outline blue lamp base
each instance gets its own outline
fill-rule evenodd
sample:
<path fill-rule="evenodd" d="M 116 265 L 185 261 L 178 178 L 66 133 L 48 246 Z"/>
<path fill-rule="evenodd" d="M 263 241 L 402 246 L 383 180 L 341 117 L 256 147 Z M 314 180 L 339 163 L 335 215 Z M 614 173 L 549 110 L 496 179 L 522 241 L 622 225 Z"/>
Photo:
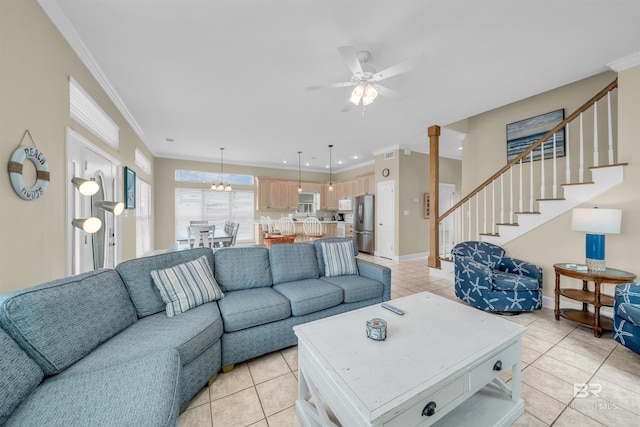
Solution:
<path fill-rule="evenodd" d="M 586 234 L 586 263 L 588 270 L 597 271 L 606 271 L 605 258 L 605 234 Z"/>

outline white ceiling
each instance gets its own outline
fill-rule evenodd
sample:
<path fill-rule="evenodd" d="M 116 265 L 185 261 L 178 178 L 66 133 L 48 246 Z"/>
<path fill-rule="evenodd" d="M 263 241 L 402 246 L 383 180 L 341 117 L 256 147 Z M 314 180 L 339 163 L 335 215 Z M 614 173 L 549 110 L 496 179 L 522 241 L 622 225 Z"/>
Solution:
<path fill-rule="evenodd" d="M 640 0 L 495 0 L 491 1 L 469 0 L 412 1 L 248 0 L 39 0 L 45 10 L 89 66 L 94 68 L 105 86 L 139 126 L 139 133 L 155 156 L 220 162 L 220 147 L 224 147 L 225 163 L 297 168 L 297 152 L 302 150 L 303 170 L 324 170 L 329 160 L 328 144 L 333 144 L 333 167 L 339 171 L 373 160 L 374 155 L 396 147 L 428 153 L 427 127 L 436 124 L 442 126 L 607 70 L 607 64 L 640 52 Z M 305 91 L 306 86 L 347 81 L 352 76 L 336 48 L 347 44 L 370 52 L 377 71 L 424 53 L 427 65 L 381 83 L 407 97 L 402 103 L 381 96 L 363 112 L 361 105 L 346 113 L 340 112 L 351 88 Z M 447 132 L 441 140 L 441 156 L 459 157 L 460 137 Z"/>

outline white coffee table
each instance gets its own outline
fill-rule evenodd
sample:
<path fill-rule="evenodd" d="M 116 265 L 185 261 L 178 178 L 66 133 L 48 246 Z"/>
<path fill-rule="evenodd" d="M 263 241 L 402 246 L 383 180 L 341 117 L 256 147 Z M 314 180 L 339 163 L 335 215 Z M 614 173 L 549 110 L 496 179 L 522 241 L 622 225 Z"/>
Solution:
<path fill-rule="evenodd" d="M 343 426 L 382 426 L 449 425 L 453 426 L 470 425 L 476 426 L 509 425 L 524 412 L 524 402 L 521 398 L 521 338 L 527 328 L 498 317 L 427 292 L 423 292 L 388 302 L 406 312 L 402 317 L 376 305 L 293 327 L 298 339 L 299 377 L 299 396 L 295 407 L 301 422 L 307 426 L 334 426 L 321 402 L 325 402 Z M 387 340 L 374 341 L 366 337 L 366 321 L 375 317 L 382 318 L 387 322 Z M 498 376 L 510 367 L 512 371 L 511 388 L 504 384 Z"/>

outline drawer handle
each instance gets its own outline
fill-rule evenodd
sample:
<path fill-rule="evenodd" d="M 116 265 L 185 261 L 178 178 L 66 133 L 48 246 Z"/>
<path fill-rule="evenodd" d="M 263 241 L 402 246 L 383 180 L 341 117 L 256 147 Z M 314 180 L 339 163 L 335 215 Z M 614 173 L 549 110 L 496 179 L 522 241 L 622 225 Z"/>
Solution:
<path fill-rule="evenodd" d="M 494 364 L 493 369 L 495 371 L 501 371 L 502 369 L 502 362 L 499 360 Z"/>
<path fill-rule="evenodd" d="M 425 406 L 422 412 L 422 416 L 431 416 L 435 413 L 436 403 L 432 401 Z"/>

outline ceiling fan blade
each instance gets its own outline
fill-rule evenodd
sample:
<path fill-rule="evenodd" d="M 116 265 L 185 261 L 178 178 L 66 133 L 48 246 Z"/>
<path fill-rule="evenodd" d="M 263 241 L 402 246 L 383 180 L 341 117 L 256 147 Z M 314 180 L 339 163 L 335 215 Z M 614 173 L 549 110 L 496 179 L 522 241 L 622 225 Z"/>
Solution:
<path fill-rule="evenodd" d="M 396 101 L 400 101 L 405 99 L 405 97 L 399 93 L 393 90 L 387 88 L 383 86 L 376 84 L 372 85 L 378 92 L 378 94 L 383 96 L 384 97 L 396 100 Z"/>
<path fill-rule="evenodd" d="M 402 73 L 409 71 L 422 65 L 426 62 L 426 55 L 422 55 L 415 58 L 404 61 L 381 71 L 377 73 L 373 76 L 372 80 L 376 81 L 380 81 L 384 79 L 389 78 Z"/>
<path fill-rule="evenodd" d="M 306 87 L 306 90 L 310 91 L 315 90 L 346 87 L 349 86 L 353 86 L 353 83 L 349 82 L 344 82 L 340 83 L 328 84 L 310 86 Z"/>
<path fill-rule="evenodd" d="M 360 63 L 358 59 L 357 54 L 353 46 L 343 46 L 338 48 L 338 49 L 342 56 L 345 62 L 353 74 L 357 74 L 362 75 L 363 71 Z"/>

